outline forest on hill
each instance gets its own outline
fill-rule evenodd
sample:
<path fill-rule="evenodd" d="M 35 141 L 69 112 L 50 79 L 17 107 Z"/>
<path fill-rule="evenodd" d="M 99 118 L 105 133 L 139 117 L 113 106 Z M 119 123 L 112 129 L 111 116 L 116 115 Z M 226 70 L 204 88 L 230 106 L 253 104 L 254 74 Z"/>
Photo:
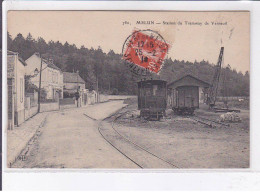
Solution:
<path fill-rule="evenodd" d="M 55 65 L 65 72 L 75 72 L 78 70 L 80 75 L 86 82 L 86 87 L 89 89 L 96 89 L 98 84 L 99 91 L 104 93 L 117 94 L 137 94 L 137 86 L 136 82 L 140 80 L 140 78 L 131 73 L 129 69 L 121 58 L 122 58 L 121 54 L 115 53 L 112 49 L 107 53 L 103 52 L 101 47 L 96 49 L 83 46 L 77 48 L 75 44 L 70 44 L 66 41 L 63 45 L 60 41 L 51 41 L 47 42 L 41 37 L 34 39 L 30 33 L 24 38 L 22 34 L 18 34 L 13 39 L 8 32 L 8 50 L 16 52 L 25 60 L 36 52 L 42 53 L 43 59 L 52 58 Z M 165 80 L 169 83 L 185 75 L 190 74 L 206 82 L 211 83 L 213 78 L 215 68 L 214 65 L 205 60 L 192 62 L 167 58 L 164 62 L 163 67 L 158 75 L 154 75 L 153 77 Z M 221 71 L 219 87 L 219 96 L 249 96 L 249 82 L 250 80 L 248 71 L 243 74 L 230 67 L 230 65 L 226 65 Z"/>

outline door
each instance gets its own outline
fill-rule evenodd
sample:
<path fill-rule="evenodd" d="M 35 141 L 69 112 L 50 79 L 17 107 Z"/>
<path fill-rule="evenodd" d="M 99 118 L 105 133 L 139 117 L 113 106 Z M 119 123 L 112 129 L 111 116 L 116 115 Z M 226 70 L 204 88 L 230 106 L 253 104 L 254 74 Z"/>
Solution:
<path fill-rule="evenodd" d="M 185 99 L 186 101 L 185 96 L 185 92 L 184 88 L 179 88 L 178 91 L 178 100 L 177 98 L 178 107 L 185 107 Z"/>
<path fill-rule="evenodd" d="M 194 88 L 190 87 L 185 87 L 185 107 L 193 107 L 194 105 L 193 91 L 191 90 Z"/>

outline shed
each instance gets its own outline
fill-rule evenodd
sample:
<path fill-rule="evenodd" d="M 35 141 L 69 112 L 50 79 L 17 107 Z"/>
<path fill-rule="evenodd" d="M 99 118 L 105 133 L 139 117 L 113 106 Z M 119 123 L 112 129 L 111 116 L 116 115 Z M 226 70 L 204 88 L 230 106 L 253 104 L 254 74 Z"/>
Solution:
<path fill-rule="evenodd" d="M 188 107 L 192 106 L 188 103 L 191 102 L 191 101 L 187 100 L 187 98 L 192 98 L 192 104 L 195 108 L 199 108 L 199 103 L 205 102 L 207 98 L 207 89 L 212 85 L 191 75 L 186 75 L 172 82 L 167 86 L 168 88 L 168 101 L 172 106 L 173 107 Z"/>
<path fill-rule="evenodd" d="M 207 88 L 211 86 L 212 85 L 195 77 L 191 75 L 187 75 L 182 77 L 181 78 L 174 81 L 168 84 L 168 88 L 176 88 L 182 86 L 192 86 L 203 87 Z"/>

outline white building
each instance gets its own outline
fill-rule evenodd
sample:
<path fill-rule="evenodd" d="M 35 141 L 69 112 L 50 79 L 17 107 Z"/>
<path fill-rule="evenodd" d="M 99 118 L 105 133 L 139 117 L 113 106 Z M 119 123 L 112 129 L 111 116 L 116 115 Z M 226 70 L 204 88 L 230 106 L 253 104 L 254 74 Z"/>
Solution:
<path fill-rule="evenodd" d="M 7 72 L 8 94 L 8 129 L 13 129 L 14 125 L 18 126 L 19 125 L 24 122 L 25 118 L 25 110 L 24 106 L 25 98 L 25 79 L 24 81 L 25 73 L 26 63 L 20 58 L 16 52 L 8 51 L 7 54 Z"/>
<path fill-rule="evenodd" d="M 53 61 L 51 60 L 42 59 L 41 83 L 41 88 L 43 88 L 46 90 L 47 94 L 46 98 L 49 99 L 56 99 L 63 98 L 63 74 L 60 68 L 53 64 Z M 26 75 L 30 75 L 34 76 L 35 72 L 39 72 L 37 75 L 31 78 L 31 82 L 37 86 L 38 88 L 39 86 L 40 75 L 41 63 L 41 59 L 39 53 L 34 53 L 33 55 L 26 60 L 27 65 L 26 68 Z"/>

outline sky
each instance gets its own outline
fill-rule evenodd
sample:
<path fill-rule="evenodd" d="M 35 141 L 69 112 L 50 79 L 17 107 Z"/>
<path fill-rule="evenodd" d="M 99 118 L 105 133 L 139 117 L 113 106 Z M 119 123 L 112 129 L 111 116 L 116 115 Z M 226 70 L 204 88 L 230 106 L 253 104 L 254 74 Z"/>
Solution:
<path fill-rule="evenodd" d="M 221 46 L 224 46 L 224 58 L 223 67 L 229 65 L 234 69 L 243 73 L 250 70 L 250 12 L 197 12 L 149 11 L 8 11 L 8 30 L 13 38 L 20 32 L 25 38 L 30 32 L 34 38 L 41 37 L 48 41 L 59 41 L 63 43 L 67 42 L 75 45 L 80 48 L 83 44 L 87 48 L 98 48 L 99 45 L 106 54 L 110 49 L 121 54 L 123 45 L 127 37 L 136 29 L 144 30 L 150 29 L 158 32 L 171 47 L 168 53 L 168 57 L 179 60 L 192 61 L 190 62 L 205 60 L 216 65 Z M 138 24 L 143 21 L 151 21 L 155 23 Z"/>

